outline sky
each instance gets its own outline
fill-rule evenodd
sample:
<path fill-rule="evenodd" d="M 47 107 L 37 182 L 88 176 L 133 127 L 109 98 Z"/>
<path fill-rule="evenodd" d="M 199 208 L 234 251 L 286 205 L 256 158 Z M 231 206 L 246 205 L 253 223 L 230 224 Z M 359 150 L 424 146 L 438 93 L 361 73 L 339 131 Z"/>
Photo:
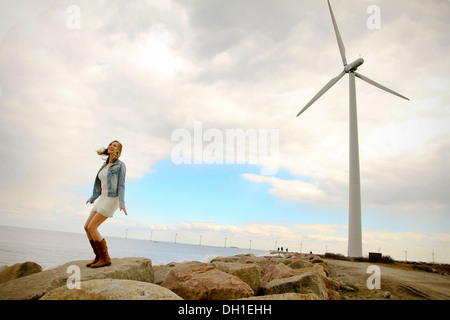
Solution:
<path fill-rule="evenodd" d="M 215 0 L 118 1 L 57 1 L 0 1 L 0 225 L 6 225 L 84 233 L 83 226 L 93 206 L 85 202 L 91 195 L 95 176 L 103 161 L 94 151 L 117 139 L 124 145 L 121 159 L 127 166 L 125 198 L 128 216 L 119 210 L 98 229 L 103 235 L 167 241 L 222 246 L 271 250 L 281 246 L 292 251 L 347 254 L 349 149 L 348 79 L 347 75 L 299 117 L 295 116 L 327 82 L 344 70 L 326 1 L 274 0 L 221 1 Z M 361 57 L 366 61 L 357 71 L 411 99 L 405 101 L 356 78 L 361 181 L 363 255 L 378 251 L 397 259 L 450 262 L 450 163 L 449 26 L 450 2 L 445 0 L 397 0 L 331 0 L 349 63 Z"/>

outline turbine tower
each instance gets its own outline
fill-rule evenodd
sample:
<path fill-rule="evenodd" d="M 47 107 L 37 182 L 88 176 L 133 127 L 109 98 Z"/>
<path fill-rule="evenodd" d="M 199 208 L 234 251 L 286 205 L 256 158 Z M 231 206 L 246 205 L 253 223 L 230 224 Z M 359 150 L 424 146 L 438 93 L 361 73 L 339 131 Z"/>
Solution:
<path fill-rule="evenodd" d="M 307 109 L 326 92 L 340 80 L 345 74 L 349 74 L 349 137 L 350 141 L 349 146 L 349 212 L 348 239 L 348 257 L 362 257 L 362 242 L 361 219 L 361 203 L 360 180 L 359 152 L 358 133 L 356 100 L 355 76 L 372 85 L 404 99 L 409 100 L 409 99 L 390 89 L 356 72 L 357 68 L 363 64 L 364 60 L 360 58 L 348 64 L 346 58 L 345 49 L 334 15 L 329 0 L 327 0 L 338 45 L 344 68 L 340 74 L 328 82 L 308 103 L 297 115 L 297 117 Z"/>

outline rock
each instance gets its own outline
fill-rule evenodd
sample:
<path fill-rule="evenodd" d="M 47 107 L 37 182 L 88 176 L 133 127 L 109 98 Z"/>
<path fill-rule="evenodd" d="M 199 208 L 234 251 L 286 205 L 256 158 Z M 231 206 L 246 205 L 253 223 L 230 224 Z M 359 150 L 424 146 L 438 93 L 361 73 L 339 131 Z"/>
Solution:
<path fill-rule="evenodd" d="M 301 293 L 286 293 L 282 294 L 276 294 L 260 296 L 255 296 L 247 298 L 239 299 L 240 300 L 320 300 L 318 296 L 312 293 L 303 294 Z"/>
<path fill-rule="evenodd" d="M 340 283 L 334 280 L 327 277 L 322 277 L 322 279 L 327 289 L 337 291 L 340 289 Z"/>
<path fill-rule="evenodd" d="M 9 281 L 29 275 L 40 272 L 42 271 L 42 267 L 38 264 L 33 262 L 28 261 L 24 263 L 18 263 L 4 269 L 0 272 L 0 283 L 8 282 Z"/>
<path fill-rule="evenodd" d="M 355 292 L 359 291 L 358 287 L 356 285 L 352 284 L 351 284 L 341 282 L 339 283 L 340 289 L 341 291 L 348 292 Z"/>
<path fill-rule="evenodd" d="M 318 264 L 314 264 L 316 265 L 312 265 L 312 267 L 307 267 L 299 269 L 295 269 L 291 271 L 294 275 L 298 275 L 303 274 L 309 272 L 316 272 L 320 274 L 321 276 L 326 277 L 326 274 L 324 270 L 322 265 Z"/>
<path fill-rule="evenodd" d="M 383 296 L 385 297 L 383 298 L 390 299 L 391 297 L 391 293 L 389 291 L 385 291 Z"/>
<path fill-rule="evenodd" d="M 297 275 L 303 274 L 309 272 L 316 272 L 321 276 L 323 281 L 327 288 L 328 289 L 335 290 L 339 290 L 340 286 L 339 282 L 333 280 L 329 278 L 328 279 L 328 274 L 325 272 L 323 264 L 319 263 L 318 264 L 314 264 L 313 267 L 310 267 L 299 269 L 292 270 L 294 274 Z"/>
<path fill-rule="evenodd" d="M 238 277 L 240 279 L 247 284 L 248 284 L 255 294 L 259 292 L 262 286 L 261 281 L 261 272 L 259 268 L 253 264 L 231 263 L 215 262 L 211 264 L 218 269 L 225 272 Z"/>
<path fill-rule="evenodd" d="M 160 285 L 166 278 L 172 269 L 172 267 L 168 265 L 160 265 L 156 266 L 153 266 L 154 274 L 154 279 L 153 283 Z"/>
<path fill-rule="evenodd" d="M 275 264 L 273 263 L 269 263 L 262 266 L 263 270 L 263 274 L 264 274 L 261 280 L 263 284 L 268 283 L 273 280 L 276 279 L 280 279 L 285 278 L 292 277 L 294 274 L 291 268 L 287 266 L 282 263 Z"/>
<path fill-rule="evenodd" d="M 311 259 L 311 263 L 324 263 L 324 262 L 319 256 L 315 256 Z"/>
<path fill-rule="evenodd" d="M 222 262 L 229 263 L 227 262 L 242 263 L 246 263 L 248 259 L 253 260 L 253 259 L 257 260 L 255 256 L 252 254 L 239 254 L 232 256 L 228 257 L 224 257 L 220 256 L 215 258 L 210 261 L 210 263 L 217 262 Z"/>
<path fill-rule="evenodd" d="M 322 300 L 328 300 L 328 292 L 326 287 L 320 275 L 316 272 L 309 272 L 299 275 L 281 279 L 275 279 L 271 281 L 265 286 L 263 290 L 265 295 L 272 294 L 278 294 L 291 292 L 298 293 L 312 293 L 318 296 Z"/>
<path fill-rule="evenodd" d="M 254 292 L 248 285 L 237 277 L 217 269 L 213 265 L 198 262 L 190 264 L 183 268 L 172 269 L 165 280 L 161 285 L 174 292 L 184 299 L 193 300 L 215 300 L 238 299 L 253 296 Z"/>
<path fill-rule="evenodd" d="M 328 275 L 329 277 L 329 270 L 327 265 L 324 261 L 323 263 L 316 263 L 313 265 L 318 265 L 322 266 L 324 271 L 325 271 L 327 277 Z"/>
<path fill-rule="evenodd" d="M 218 257 L 217 257 L 211 260 L 210 263 L 217 262 L 237 262 L 229 257 L 224 257 L 220 256 Z"/>
<path fill-rule="evenodd" d="M 328 299 L 331 300 L 340 300 L 340 296 L 339 292 L 338 292 L 334 290 L 328 289 Z"/>
<path fill-rule="evenodd" d="M 95 280 L 84 281 L 80 283 L 80 289 L 70 289 L 66 286 L 55 289 L 44 295 L 40 300 L 181 300 L 183 299 L 168 289 L 152 283 L 143 282 L 131 280 L 109 279 L 93 279 Z"/>
<path fill-rule="evenodd" d="M 186 262 L 173 262 L 166 265 L 163 265 L 153 266 L 154 274 L 155 278 L 153 282 L 154 283 L 159 285 L 162 284 L 171 270 L 176 269 L 180 269 L 188 266 L 194 263 L 198 263 L 199 262 L 192 261 L 188 261 Z"/>
<path fill-rule="evenodd" d="M 313 264 L 311 262 L 303 260 L 304 259 L 297 259 L 290 263 L 288 266 L 293 269 L 298 269 L 310 267 L 313 267 Z"/>
<path fill-rule="evenodd" d="M 257 265 L 266 261 L 266 258 L 261 256 L 257 256 L 251 255 L 245 257 L 245 263 L 250 264 L 255 264 Z"/>
<path fill-rule="evenodd" d="M 65 264 L 54 269 L 44 271 L 7 282 L 0 285 L 0 299 L 25 300 L 32 300 L 41 298 L 44 295 L 54 289 L 66 285 L 69 277 L 76 276 L 76 269 L 79 268 L 80 281 L 86 281 L 94 279 L 104 279 L 108 278 L 119 279 L 124 279 L 148 282 L 153 282 L 154 277 L 151 259 L 143 258 L 134 258 L 114 259 L 113 257 L 111 266 L 99 268 L 89 268 L 85 266 L 89 261 L 73 261 Z M 69 267 L 73 268 L 72 271 Z"/>

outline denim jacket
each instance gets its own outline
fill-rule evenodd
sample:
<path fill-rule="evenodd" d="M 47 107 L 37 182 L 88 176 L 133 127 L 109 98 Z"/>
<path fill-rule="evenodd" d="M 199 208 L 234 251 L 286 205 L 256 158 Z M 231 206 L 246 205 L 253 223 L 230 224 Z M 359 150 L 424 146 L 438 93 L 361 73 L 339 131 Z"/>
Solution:
<path fill-rule="evenodd" d="M 107 175 L 108 197 L 119 197 L 119 203 L 120 207 L 125 207 L 125 202 L 124 198 L 125 190 L 125 182 L 126 168 L 125 163 L 117 159 L 108 169 Z M 102 166 L 98 172 L 94 183 L 93 192 L 92 196 L 88 200 L 89 203 L 93 203 L 101 194 L 101 182 L 98 177 L 98 173 L 106 166 L 106 161 Z"/>

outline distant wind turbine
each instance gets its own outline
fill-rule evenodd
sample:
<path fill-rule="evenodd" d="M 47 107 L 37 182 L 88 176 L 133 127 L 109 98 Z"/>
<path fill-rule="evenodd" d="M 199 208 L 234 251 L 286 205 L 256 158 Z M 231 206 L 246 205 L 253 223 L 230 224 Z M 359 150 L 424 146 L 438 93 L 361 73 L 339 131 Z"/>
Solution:
<path fill-rule="evenodd" d="M 359 155 L 357 116 L 356 99 L 355 76 L 365 81 L 374 86 L 404 99 L 409 100 L 409 99 L 390 89 L 356 72 L 357 68 L 365 62 L 361 57 L 347 65 L 345 49 L 334 15 L 329 0 L 327 0 L 340 53 L 344 66 L 344 70 L 337 76 L 329 81 L 308 103 L 297 115 L 297 117 L 307 109 L 326 92 L 333 86 L 347 73 L 349 74 L 349 103 L 350 107 L 349 118 L 349 130 L 350 140 L 349 147 L 350 151 L 349 156 L 349 216 L 348 239 L 348 257 L 362 257 L 362 242 L 361 219 L 361 207 L 360 178 Z"/>

